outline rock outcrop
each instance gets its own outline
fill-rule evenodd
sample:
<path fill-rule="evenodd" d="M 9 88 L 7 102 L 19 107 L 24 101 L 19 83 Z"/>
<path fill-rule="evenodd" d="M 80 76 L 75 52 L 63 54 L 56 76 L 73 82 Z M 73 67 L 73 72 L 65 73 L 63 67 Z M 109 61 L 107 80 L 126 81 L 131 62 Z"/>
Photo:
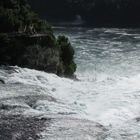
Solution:
<path fill-rule="evenodd" d="M 74 73 L 76 70 L 76 65 L 74 62 L 74 50 L 71 45 L 67 37 L 63 36 L 59 36 L 57 39 L 54 35 L 51 27 L 46 21 L 39 19 L 37 15 L 33 12 L 32 11 L 26 0 L 22 0 L 18 1 L 19 0 L 12 1 L 6 0 L 2 0 L 0 3 L 0 20 L 1 24 L 0 29 L 0 65 L 17 65 L 23 67 L 40 70 L 57 74 L 57 75 L 64 76 L 73 77 Z"/>

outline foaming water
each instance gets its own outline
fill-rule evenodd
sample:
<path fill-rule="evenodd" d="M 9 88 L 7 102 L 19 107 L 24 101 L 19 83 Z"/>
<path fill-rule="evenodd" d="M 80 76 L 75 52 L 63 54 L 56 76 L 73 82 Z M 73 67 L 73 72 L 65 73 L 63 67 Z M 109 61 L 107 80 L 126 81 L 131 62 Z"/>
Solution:
<path fill-rule="evenodd" d="M 139 109 L 140 107 L 140 88 L 139 84 L 140 80 L 140 74 L 135 75 L 127 77 L 107 75 L 103 74 L 97 75 L 96 79 L 91 79 L 82 77 L 80 81 L 74 81 L 69 79 L 61 78 L 53 74 L 48 74 L 44 72 L 41 72 L 33 70 L 18 68 L 17 66 L 16 72 L 7 74 L 1 70 L 0 73 L 4 76 L 0 79 L 4 79 L 5 83 L 9 85 L 14 83 L 15 87 L 6 92 L 1 89 L 1 95 L 0 98 L 6 98 L 11 96 L 15 96 L 19 95 L 18 91 L 23 91 L 15 86 L 21 84 L 21 88 L 24 85 L 28 85 L 31 89 L 26 88 L 32 93 L 32 91 L 38 91 L 40 95 L 49 95 L 56 98 L 58 102 L 49 102 L 46 100 L 39 100 L 35 103 L 34 108 L 36 110 L 28 110 L 23 114 L 28 114 L 34 112 L 34 111 L 38 114 L 44 113 L 51 114 L 61 114 L 68 115 L 75 118 L 86 119 L 94 121 L 99 123 L 105 126 L 109 130 L 104 134 L 103 139 L 110 140 L 139 140 L 140 136 L 140 123 L 139 119 L 140 113 Z"/>
<path fill-rule="evenodd" d="M 140 130 L 140 126 L 131 121 L 140 116 L 140 59 L 140 29 L 108 29 L 102 28 L 98 29 L 84 28 L 55 28 L 56 35 L 63 34 L 68 36 L 72 43 L 75 48 L 76 53 L 75 58 L 78 65 L 77 74 L 78 78 L 82 81 L 73 83 L 70 92 L 65 93 L 74 97 L 75 97 L 76 102 L 79 102 L 85 107 L 84 110 L 87 118 L 101 123 L 105 125 L 112 126 L 112 131 L 116 131 L 117 134 L 111 135 L 109 139 L 138 139 L 140 138 L 138 130 Z M 130 134 L 125 136 L 121 136 L 120 132 L 122 131 Z M 127 136 L 132 133 L 132 138 Z M 127 127 L 133 127 L 129 131 Z M 131 123 L 128 124 L 129 120 Z"/>
<path fill-rule="evenodd" d="M 56 35 L 61 34 L 67 35 L 70 39 L 75 49 L 75 60 L 78 66 L 76 74 L 79 80 L 78 82 L 70 79 L 61 78 L 53 74 L 49 74 L 44 72 L 16 67 L 12 68 L 15 70 L 5 70 L 0 68 L 0 77 L 8 86 L 5 88 L 1 86 L 0 95 L 1 99 L 13 96 L 19 96 L 20 92 L 26 94 L 23 87 L 27 87 L 27 93 L 37 92 L 39 94 L 43 96 L 34 103 L 33 109 L 26 110 L 25 114 L 28 114 L 32 112 L 47 114 L 64 115 L 80 119 L 86 119 L 103 124 L 108 131 L 105 131 L 103 137 L 97 140 L 140 140 L 140 30 L 128 29 L 107 29 L 103 28 L 99 29 L 83 28 L 64 28 L 54 28 Z M 50 96 L 55 98 L 57 102 L 50 102 L 45 99 L 43 101 L 44 95 Z M 30 107 L 25 103 L 26 108 Z M 16 103 L 20 105 L 20 102 Z"/>

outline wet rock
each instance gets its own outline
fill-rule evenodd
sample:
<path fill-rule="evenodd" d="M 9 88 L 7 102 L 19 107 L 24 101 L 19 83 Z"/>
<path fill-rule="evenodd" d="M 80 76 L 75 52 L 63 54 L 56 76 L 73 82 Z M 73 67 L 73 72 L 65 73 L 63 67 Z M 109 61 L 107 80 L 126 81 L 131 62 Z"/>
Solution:
<path fill-rule="evenodd" d="M 106 128 L 101 125 L 97 123 L 91 121 L 80 119 L 73 118 L 65 116 L 57 116 L 59 117 L 52 118 L 51 121 L 50 125 L 47 128 L 46 126 L 46 130 L 43 131 L 42 136 L 43 137 L 42 140 L 46 140 L 44 139 L 47 138 L 47 140 L 81 140 L 90 140 L 88 139 L 95 140 L 104 139 L 105 137 L 104 133 L 108 130 Z"/>
<path fill-rule="evenodd" d="M 40 132 L 43 128 L 46 120 L 41 120 L 34 117 L 30 117 L 30 118 L 22 116 L 18 115 L 20 116 L 3 116 L 0 120 L 0 139 L 3 140 L 39 140 L 37 139 L 41 138 L 40 133 L 39 135 Z"/>

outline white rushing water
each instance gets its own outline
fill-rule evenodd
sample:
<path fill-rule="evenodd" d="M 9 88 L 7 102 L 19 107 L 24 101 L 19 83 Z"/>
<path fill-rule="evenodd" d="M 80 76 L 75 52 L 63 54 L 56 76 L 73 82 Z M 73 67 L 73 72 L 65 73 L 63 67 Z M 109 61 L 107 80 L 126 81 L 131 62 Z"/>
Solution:
<path fill-rule="evenodd" d="M 124 29 L 107 29 L 73 28 L 64 28 L 55 28 L 56 35 L 61 34 L 67 35 L 70 39 L 75 49 L 75 59 L 78 67 L 76 74 L 79 80 L 80 81 L 76 81 L 64 78 L 61 78 L 53 74 L 48 74 L 44 72 L 40 72 L 35 70 L 31 70 L 27 69 L 17 68 L 17 72 L 10 74 L 6 77 L 2 76 L 5 75 L 3 71 L 0 71 L 1 75 L 0 79 L 4 79 L 7 84 L 14 83 L 20 83 L 31 86 L 37 87 L 41 87 L 41 91 L 43 94 L 48 93 L 52 96 L 59 100 L 60 102 L 47 104 L 46 101 L 38 101 L 36 104 L 36 108 L 37 110 L 49 113 L 68 114 L 76 118 L 82 118 L 97 122 L 105 126 L 109 131 L 106 132 L 106 137 L 103 139 L 110 140 L 140 140 L 140 122 L 138 118 L 140 117 L 140 30 Z"/>
<path fill-rule="evenodd" d="M 110 126 L 112 129 L 111 135 L 109 139 L 130 139 L 134 140 L 136 139 L 140 139 L 140 134 L 139 132 L 140 128 L 139 123 L 135 122 L 134 119 L 140 116 L 140 29 L 107 29 L 103 28 L 99 29 L 83 28 L 66 28 L 56 28 L 56 34 L 64 34 L 68 36 L 72 42 L 72 44 L 75 48 L 76 52 L 75 58 L 78 65 L 77 76 L 82 81 L 73 83 L 71 88 L 68 89 L 66 97 L 62 95 L 60 97 L 75 101 L 77 105 L 83 105 L 82 111 L 84 112 L 87 118 L 101 123 L 106 126 Z"/>

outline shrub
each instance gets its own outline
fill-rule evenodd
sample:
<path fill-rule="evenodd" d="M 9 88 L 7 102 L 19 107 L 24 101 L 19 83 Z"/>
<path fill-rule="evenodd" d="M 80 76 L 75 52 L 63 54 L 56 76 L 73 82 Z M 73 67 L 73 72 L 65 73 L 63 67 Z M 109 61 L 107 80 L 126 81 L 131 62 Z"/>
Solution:
<path fill-rule="evenodd" d="M 76 63 L 75 65 L 74 61 L 70 61 L 72 62 L 70 64 L 65 66 L 65 70 L 64 74 L 69 77 L 72 76 L 73 76 L 73 75 L 76 70 Z"/>
<path fill-rule="evenodd" d="M 59 46 L 61 50 L 62 55 L 61 53 L 62 60 L 65 61 L 63 62 L 67 64 L 71 63 L 72 59 L 73 61 L 74 51 L 74 50 L 69 41 L 67 37 L 63 36 L 58 36 L 58 37 L 57 41 Z"/>
<path fill-rule="evenodd" d="M 33 12 L 31 11 L 30 7 L 27 3 L 26 0 L 1 0 L 0 3 L 0 24 L 1 22 L 0 31 L 0 64 L 17 65 L 23 67 L 33 68 L 39 70 L 43 70 L 47 72 L 51 72 L 59 75 L 72 76 L 76 69 L 76 65 L 73 60 L 74 52 L 74 50 L 71 45 L 68 39 L 64 36 L 59 36 L 57 40 L 53 33 L 51 26 L 45 21 L 39 19 L 37 15 Z"/>
<path fill-rule="evenodd" d="M 76 70 L 76 63 L 75 65 L 73 58 L 74 60 L 74 51 L 73 47 L 72 47 L 70 42 L 69 41 L 67 37 L 63 36 L 58 36 L 57 42 L 60 48 L 61 52 L 61 58 L 64 64 L 65 69 L 64 74 L 68 76 L 73 75 L 73 74 Z"/>

